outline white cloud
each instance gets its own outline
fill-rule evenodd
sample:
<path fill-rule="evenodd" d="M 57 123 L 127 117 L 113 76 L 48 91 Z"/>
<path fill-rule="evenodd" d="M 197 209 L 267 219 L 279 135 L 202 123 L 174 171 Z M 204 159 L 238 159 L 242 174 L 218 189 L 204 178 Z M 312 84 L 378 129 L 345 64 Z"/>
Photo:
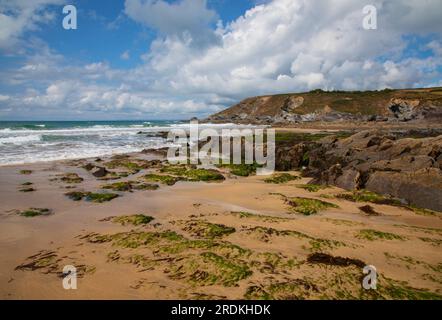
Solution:
<path fill-rule="evenodd" d="M 130 55 L 129 50 L 127 50 L 123 52 L 120 56 L 121 59 L 124 60 L 128 60 L 130 59 Z"/>
<path fill-rule="evenodd" d="M 193 44 L 199 46 L 216 41 L 216 37 L 214 33 L 210 31 L 209 25 L 217 21 L 218 17 L 215 11 L 208 9 L 206 0 L 180 0 L 174 3 L 170 3 L 163 0 L 125 0 L 125 13 L 134 20 L 144 25 L 158 30 L 161 34 L 182 39 L 190 38 Z"/>
<path fill-rule="evenodd" d="M 31 1 L 23 0 L 2 0 L 0 3 L 0 50 L 12 50 L 21 40 L 21 36 L 28 31 L 33 31 L 37 29 L 39 25 L 46 24 L 54 19 L 54 13 L 46 9 L 48 5 L 61 4 L 66 0 L 35 0 Z"/>
<path fill-rule="evenodd" d="M 27 89 L 23 95 L 12 96 L 5 105 L 23 108 L 22 101 L 27 108 L 65 108 L 64 112 L 100 112 L 125 114 L 172 114 L 178 117 L 192 113 L 209 114 L 248 96 L 285 92 L 297 92 L 319 88 L 356 90 L 424 86 L 441 83 L 440 69 L 442 65 L 441 45 L 442 27 L 437 13 L 442 12 L 442 2 L 438 0 L 417 1 L 401 1 L 374 0 L 370 2 L 378 8 L 378 30 L 362 30 L 363 8 L 367 1 L 343 0 L 276 0 L 256 6 L 231 23 L 212 25 L 218 19 L 215 12 L 208 9 L 205 0 L 183 0 L 171 3 L 159 0 L 126 0 L 125 14 L 139 23 L 159 31 L 159 35 L 143 58 L 142 64 L 129 70 L 115 70 L 102 61 L 86 65 L 72 65 L 43 45 L 34 45 L 40 49 L 20 69 L 9 72 L 0 71 L 0 82 L 20 85 Z M 420 50 L 430 50 L 434 55 L 403 56 L 411 40 L 403 35 L 427 36 L 428 43 L 422 43 Z M 121 55 L 122 60 L 129 56 L 129 50 Z"/>

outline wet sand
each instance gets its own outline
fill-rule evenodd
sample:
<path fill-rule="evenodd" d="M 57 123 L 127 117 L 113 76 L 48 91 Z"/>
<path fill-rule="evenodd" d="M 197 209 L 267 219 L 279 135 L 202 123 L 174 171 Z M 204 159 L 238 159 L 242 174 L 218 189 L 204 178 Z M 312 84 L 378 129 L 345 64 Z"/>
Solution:
<path fill-rule="evenodd" d="M 358 208 L 369 203 L 352 202 L 334 196 L 345 191 L 333 186 L 313 193 L 296 186 L 308 183 L 308 177 L 280 184 L 265 183 L 263 176 L 236 177 L 222 170 L 227 179 L 222 182 L 178 182 L 172 186 L 161 184 L 158 190 L 136 190 L 132 192 L 115 192 L 121 196 L 105 203 L 71 200 L 63 194 L 72 190 L 100 191 L 103 184 L 137 179 L 154 169 L 147 169 L 116 181 L 100 181 L 80 166 L 86 161 L 67 161 L 0 167 L 0 299 L 242 299 L 255 298 L 322 299 L 379 298 L 361 288 L 362 269 L 358 264 L 316 263 L 309 260 L 314 253 L 326 253 L 334 257 L 350 258 L 376 267 L 379 274 L 380 293 L 384 298 L 437 297 L 442 293 L 442 220 L 440 215 L 420 215 L 405 208 L 386 205 L 369 204 L 379 215 L 366 215 Z M 286 200 L 291 197 L 304 197 L 328 202 L 336 205 L 308 216 L 294 212 Z M 63 290 L 61 272 L 64 265 L 75 265 L 79 273 L 78 290 Z M 140 225 L 122 225 L 106 218 L 142 214 L 155 218 L 152 222 Z M 47 216 L 25 217 L 16 213 L 33 207 L 51 209 L 53 213 Z M 76 173 L 85 180 L 74 184 L 53 180 L 57 174 Z M 205 231 L 220 224 L 226 233 L 211 235 Z M 33 192 L 20 192 L 21 183 L 32 182 Z M 364 230 L 379 231 L 373 238 L 363 237 Z M 32 174 L 21 174 L 20 170 L 32 170 Z M 23 267 L 34 261 L 34 269 Z M 39 254 L 50 257 L 38 261 Z M 146 155 L 131 155 L 136 158 Z"/>

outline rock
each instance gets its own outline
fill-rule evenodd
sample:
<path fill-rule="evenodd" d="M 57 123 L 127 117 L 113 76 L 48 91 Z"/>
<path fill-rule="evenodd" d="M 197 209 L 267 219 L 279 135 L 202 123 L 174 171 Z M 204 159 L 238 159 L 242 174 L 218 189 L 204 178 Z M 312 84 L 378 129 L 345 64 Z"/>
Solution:
<path fill-rule="evenodd" d="M 281 171 L 287 171 L 296 168 L 298 168 L 303 165 L 304 156 L 308 149 L 307 144 L 301 143 L 291 147 L 289 146 L 277 148 L 275 156 L 276 162 L 276 170 Z"/>
<path fill-rule="evenodd" d="M 440 169 L 436 168 L 426 168 L 410 172 L 384 172 L 378 171 L 373 173 L 370 177 L 366 185 L 366 188 L 371 191 L 383 194 L 388 194 L 398 198 L 406 199 L 410 204 L 438 211 L 442 211 L 442 173 Z"/>
<path fill-rule="evenodd" d="M 341 175 L 337 178 L 336 177 L 335 184 L 339 187 L 340 187 L 344 189 L 348 189 L 352 190 L 353 189 L 357 189 L 359 186 L 359 182 L 361 175 L 359 171 L 352 169 L 347 169 L 349 170 L 344 170 Z"/>
<path fill-rule="evenodd" d="M 108 172 L 106 169 L 107 168 L 95 166 L 90 171 L 93 176 L 96 177 L 100 178 L 106 176 Z"/>
<path fill-rule="evenodd" d="M 90 163 L 88 163 L 82 167 L 88 171 L 92 170 L 94 168 L 94 164 Z"/>
<path fill-rule="evenodd" d="M 421 207 L 442 211 L 442 136 L 415 139 L 411 138 L 402 138 L 405 134 L 373 130 L 369 131 L 363 131 L 343 139 L 328 137 L 313 143 L 298 143 L 292 146 L 285 146 L 277 151 L 277 170 L 287 170 L 302 166 L 307 166 L 303 174 L 313 178 L 312 183 L 335 185 L 348 190 L 363 189 L 386 195 L 390 195 L 402 199 L 411 204 Z M 308 159 L 306 165 L 306 154 Z"/>
<path fill-rule="evenodd" d="M 419 100 L 402 99 L 398 98 L 393 98 L 390 102 L 388 106 L 388 110 L 392 113 L 393 117 L 402 121 L 408 121 L 413 119 L 417 117 L 417 115 L 415 111 L 420 102 Z"/>

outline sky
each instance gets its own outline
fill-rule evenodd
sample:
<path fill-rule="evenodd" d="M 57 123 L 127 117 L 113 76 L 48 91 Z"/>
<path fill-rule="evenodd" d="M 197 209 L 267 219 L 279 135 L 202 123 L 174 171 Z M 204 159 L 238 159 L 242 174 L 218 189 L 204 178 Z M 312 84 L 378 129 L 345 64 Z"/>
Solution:
<path fill-rule="evenodd" d="M 293 92 L 303 92 L 315 89 L 332 90 L 378 90 L 386 88 L 404 88 L 442 86 L 442 0 L 434 0 L 240 0 L 0 0 L 0 120 L 138 120 L 203 118 L 251 96 Z M 74 5 L 77 12 L 77 29 L 65 30 L 63 26 L 64 5 Z M 377 25 L 375 29 L 364 29 L 363 22 L 367 14 L 362 10 L 367 4 L 376 7 Z"/>

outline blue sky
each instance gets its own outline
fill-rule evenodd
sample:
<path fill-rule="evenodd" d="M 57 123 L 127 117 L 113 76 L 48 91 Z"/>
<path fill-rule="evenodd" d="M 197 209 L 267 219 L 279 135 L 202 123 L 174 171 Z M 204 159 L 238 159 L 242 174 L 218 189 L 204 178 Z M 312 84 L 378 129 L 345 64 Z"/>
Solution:
<path fill-rule="evenodd" d="M 33 34 L 49 43 L 54 50 L 74 61 L 83 63 L 87 62 L 108 61 L 113 68 L 131 68 L 142 62 L 141 57 L 149 48 L 151 41 L 155 39 L 157 35 L 156 30 L 141 25 L 123 14 L 125 1 L 87 0 L 80 1 L 69 1 L 76 6 L 78 13 L 78 29 L 74 32 L 67 32 L 62 27 L 60 22 L 64 16 L 59 6 L 54 5 L 53 8 L 56 15 L 51 27 L 43 28 Z M 207 2 L 207 6 L 216 11 L 224 24 L 236 19 L 254 6 L 255 2 L 246 0 L 213 0 Z M 130 59 L 125 60 L 121 59 L 121 53 L 129 52 Z M 174 1 L 166 1 L 172 3 Z"/>
<path fill-rule="evenodd" d="M 243 0 L 127 0 L 121 1 L 87 0 L 68 1 L 64 0 L 0 0 L 0 120 L 89 119 L 186 119 L 193 116 L 204 117 L 250 96 L 287 92 L 301 92 L 318 88 L 354 90 L 438 86 L 442 86 L 441 39 L 442 25 L 440 21 L 441 1 L 396 1 L 372 0 L 377 10 L 378 29 L 365 31 L 362 27 L 364 1 L 334 0 L 275 0 L 271 1 Z M 65 4 L 73 4 L 77 8 L 78 30 L 64 30 L 62 9 Z"/>

